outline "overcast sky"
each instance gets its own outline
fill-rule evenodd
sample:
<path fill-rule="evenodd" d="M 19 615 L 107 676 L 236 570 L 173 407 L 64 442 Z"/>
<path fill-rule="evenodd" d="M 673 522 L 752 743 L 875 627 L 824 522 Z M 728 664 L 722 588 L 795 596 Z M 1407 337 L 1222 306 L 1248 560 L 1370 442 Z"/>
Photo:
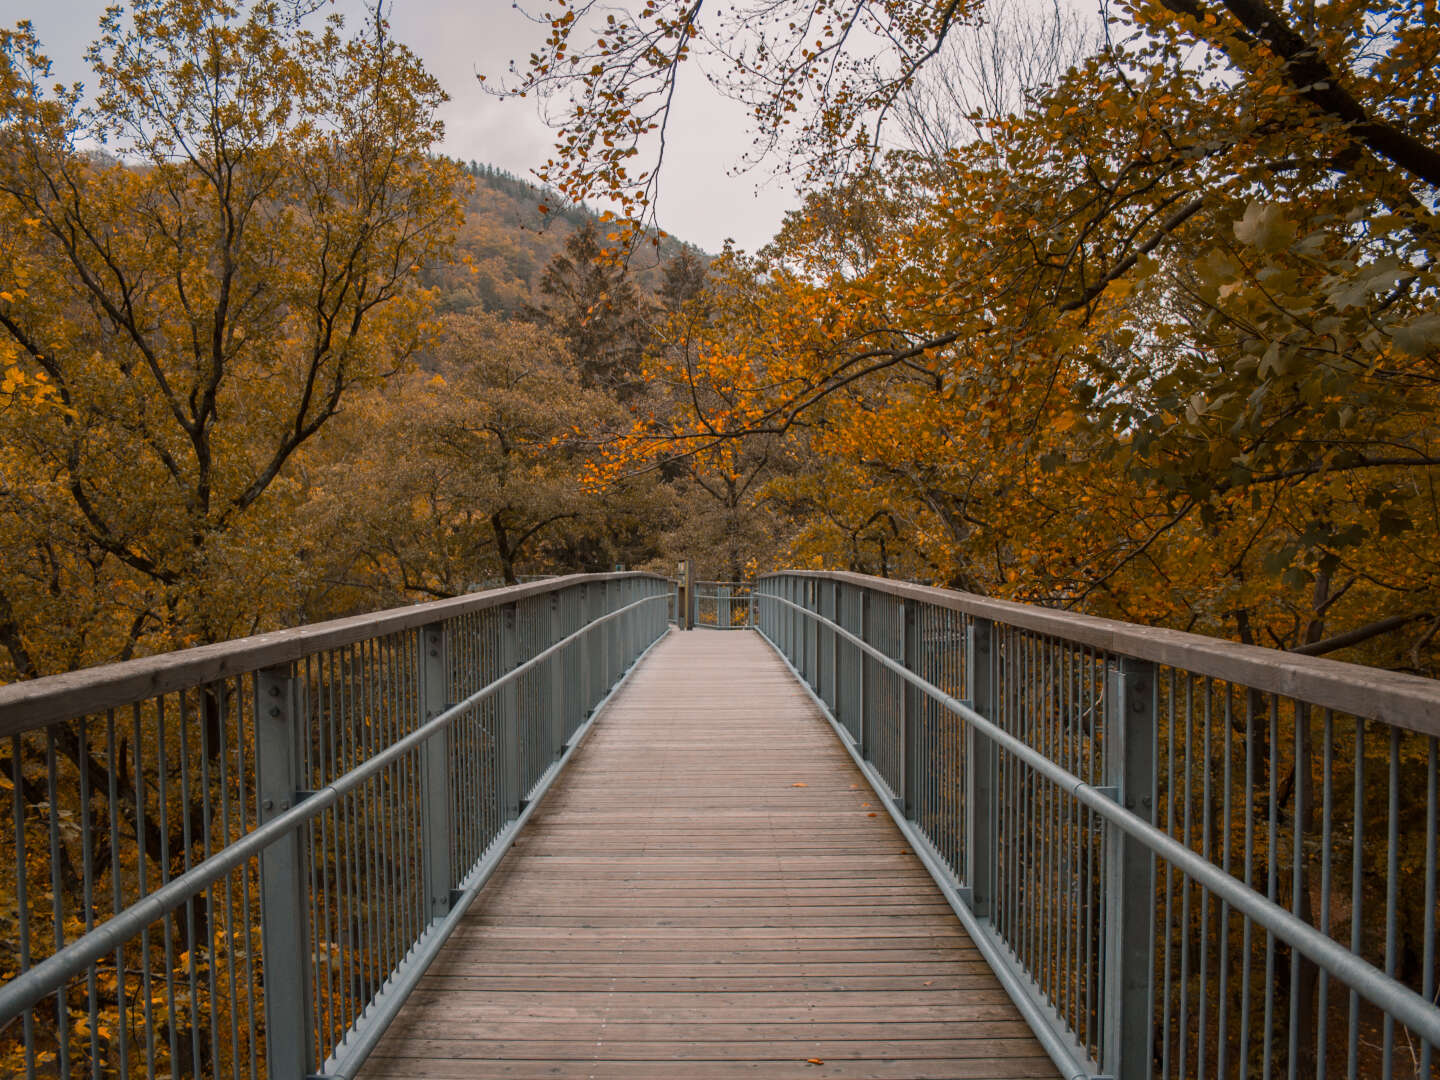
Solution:
<path fill-rule="evenodd" d="M 525 177 L 550 154 L 550 136 L 530 100 L 500 101 L 481 92 L 474 75 L 479 70 L 497 79 L 511 58 L 525 58 L 543 34 L 506 0 L 395 0 L 391 21 L 393 33 L 419 55 L 451 96 L 444 117 L 448 132 L 443 151 L 458 159 L 488 162 Z M 716 96 L 698 75 L 681 83 L 658 200 L 658 219 L 665 230 L 710 252 L 718 252 L 727 236 L 751 252 L 769 239 L 795 200 L 782 181 L 770 180 L 758 172 L 740 176 L 727 175 L 750 143 L 740 108 Z M 106 0 L 0 0 L 0 26 L 28 18 L 34 25 L 61 81 L 92 81 L 82 56 L 95 33 Z M 350 21 L 364 14 L 361 0 L 342 0 L 336 6 Z"/>

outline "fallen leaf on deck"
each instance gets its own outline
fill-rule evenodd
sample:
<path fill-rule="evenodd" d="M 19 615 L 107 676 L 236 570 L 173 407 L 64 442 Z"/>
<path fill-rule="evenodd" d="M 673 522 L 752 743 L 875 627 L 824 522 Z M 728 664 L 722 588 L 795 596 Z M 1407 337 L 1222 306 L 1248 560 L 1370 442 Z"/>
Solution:
<path fill-rule="evenodd" d="M 806 1058 L 807 1063 L 818 1065 L 824 1064 L 823 1059 L 815 1058 Z"/>
<path fill-rule="evenodd" d="M 792 787 L 807 787 L 808 785 L 803 782 L 799 782 L 792 784 Z"/>

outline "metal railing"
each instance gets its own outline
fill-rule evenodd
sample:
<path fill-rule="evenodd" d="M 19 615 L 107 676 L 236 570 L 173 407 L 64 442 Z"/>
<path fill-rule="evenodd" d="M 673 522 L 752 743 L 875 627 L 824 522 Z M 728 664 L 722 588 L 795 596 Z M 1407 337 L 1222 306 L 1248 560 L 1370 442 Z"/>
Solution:
<path fill-rule="evenodd" d="M 695 626 L 719 629 L 743 629 L 750 625 L 751 604 L 750 600 L 751 583 L 745 582 L 696 581 L 695 586 Z"/>
<path fill-rule="evenodd" d="M 29 1076 L 266 1077 L 351 1076 L 586 731 L 596 708 L 626 671 L 666 630 L 667 582 L 645 574 L 610 574 L 561 578 L 0 687 L 0 781 L 15 858 L 0 860 L 0 1074 Z"/>
<path fill-rule="evenodd" d="M 1434 680 L 844 573 L 785 573 L 758 583 L 756 625 L 804 680 L 1066 1077 L 1432 1077 L 1440 1038 L 1436 952 L 1440 686 Z"/>
<path fill-rule="evenodd" d="M 752 625 L 751 583 L 695 580 L 693 584 L 693 593 L 689 624 L 696 628 L 723 629 L 746 629 Z M 685 589 L 684 580 L 670 579 L 672 592 L 667 614 L 671 622 L 683 627 L 679 609 Z"/>

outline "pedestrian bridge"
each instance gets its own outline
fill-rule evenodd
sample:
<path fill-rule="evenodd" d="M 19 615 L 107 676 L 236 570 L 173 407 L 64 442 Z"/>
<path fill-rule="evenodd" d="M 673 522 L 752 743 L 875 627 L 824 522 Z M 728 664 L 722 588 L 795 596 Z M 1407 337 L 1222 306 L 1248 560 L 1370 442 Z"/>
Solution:
<path fill-rule="evenodd" d="M 1 860 L 0 1063 L 14 1075 L 80 1077 L 957 1077 L 1428 1076 L 1435 1073 L 1440 691 L 1434 681 L 846 573 L 784 573 L 715 591 L 714 629 L 682 630 L 695 604 L 663 579 L 635 573 L 565 577 L 0 688 L 11 858 Z"/>

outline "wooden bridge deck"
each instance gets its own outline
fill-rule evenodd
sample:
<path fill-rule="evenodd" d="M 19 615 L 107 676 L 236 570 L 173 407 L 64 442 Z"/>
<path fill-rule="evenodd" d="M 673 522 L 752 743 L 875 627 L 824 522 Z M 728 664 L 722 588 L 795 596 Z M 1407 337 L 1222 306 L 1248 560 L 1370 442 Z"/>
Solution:
<path fill-rule="evenodd" d="M 1057 1072 L 812 703 L 760 637 L 750 632 L 674 632 L 654 650 L 612 703 L 367 1063 L 365 1078 L 593 1077 L 638 1080 L 723 1077 L 808 1078 L 1054 1077 Z"/>

